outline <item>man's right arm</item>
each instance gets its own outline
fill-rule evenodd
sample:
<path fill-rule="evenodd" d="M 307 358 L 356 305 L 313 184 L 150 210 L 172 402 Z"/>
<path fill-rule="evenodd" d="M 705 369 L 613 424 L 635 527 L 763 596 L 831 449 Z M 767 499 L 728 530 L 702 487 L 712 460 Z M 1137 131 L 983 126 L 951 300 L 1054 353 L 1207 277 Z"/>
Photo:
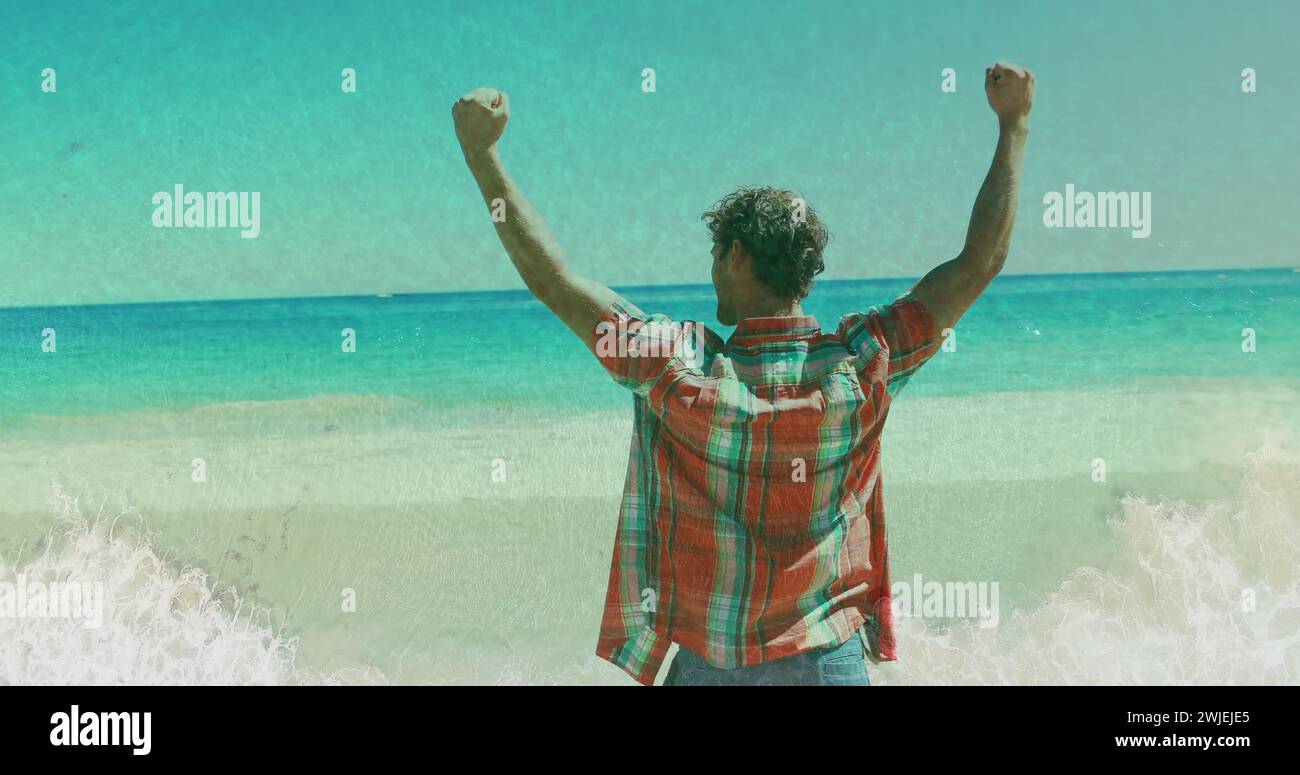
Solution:
<path fill-rule="evenodd" d="M 999 120 L 999 139 L 992 164 L 975 202 L 964 247 L 957 257 L 933 269 L 912 289 L 912 293 L 930 313 L 936 333 L 952 328 L 1001 270 L 1008 254 L 1017 207 L 1018 191 L 1035 85 L 1033 73 L 1024 68 L 1000 62 L 986 71 L 986 91 L 989 103 Z"/>

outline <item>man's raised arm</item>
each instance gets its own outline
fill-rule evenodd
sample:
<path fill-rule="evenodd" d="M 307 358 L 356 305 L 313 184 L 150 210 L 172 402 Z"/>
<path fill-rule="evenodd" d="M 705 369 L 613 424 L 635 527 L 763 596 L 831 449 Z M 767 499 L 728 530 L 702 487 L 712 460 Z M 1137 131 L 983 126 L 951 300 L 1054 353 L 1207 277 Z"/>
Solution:
<path fill-rule="evenodd" d="M 999 138 L 992 165 L 975 202 L 964 247 L 958 257 L 938 266 L 917 283 L 912 292 L 931 313 L 937 331 L 953 327 L 1001 270 L 1008 254 L 1017 207 L 1018 190 L 1035 87 L 1034 75 L 1027 69 L 1003 61 L 986 70 L 985 88 L 988 100 L 999 121 Z"/>
<path fill-rule="evenodd" d="M 556 239 L 538 212 L 518 189 L 502 164 L 497 145 L 509 118 L 509 99 L 507 93 L 480 87 L 460 98 L 451 108 L 456 131 L 467 164 L 489 208 L 500 198 L 504 208 L 504 220 L 494 219 L 498 236 L 528 289 L 560 318 L 590 349 L 595 327 L 612 301 L 626 302 L 613 291 L 599 283 L 571 274 Z"/>

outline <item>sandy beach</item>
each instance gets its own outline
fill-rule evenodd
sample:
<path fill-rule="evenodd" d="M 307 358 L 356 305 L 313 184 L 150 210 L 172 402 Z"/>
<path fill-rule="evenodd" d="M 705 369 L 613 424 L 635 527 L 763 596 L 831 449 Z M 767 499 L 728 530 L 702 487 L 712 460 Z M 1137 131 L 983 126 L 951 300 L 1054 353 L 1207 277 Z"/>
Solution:
<path fill-rule="evenodd" d="M 201 572 L 198 599 L 225 603 L 204 626 L 229 620 L 236 598 L 256 622 L 240 648 L 268 638 L 286 641 L 267 680 L 375 680 L 454 683 L 629 683 L 621 673 L 592 656 L 626 462 L 632 411 L 546 417 L 516 409 L 440 412 L 408 400 L 359 396 L 210 406 L 192 410 L 81 417 L 24 417 L 0 437 L 0 553 L 10 574 L 46 555 L 69 565 L 70 552 L 106 552 L 43 539 L 53 526 L 88 521 L 114 529 L 130 547 L 144 546 L 169 573 Z M 1294 564 L 1300 496 L 1296 463 L 1300 390 L 1287 382 L 1162 379 L 1092 390 L 989 393 L 962 397 L 902 397 L 893 409 L 883 443 L 894 577 L 1000 581 L 1002 625 L 987 631 L 966 623 L 902 621 L 899 663 L 872 668 L 874 683 L 1027 682 L 1296 680 L 1296 575 Z M 1155 658 L 1134 647 L 1163 639 L 1245 647 L 1231 671 Z M 1137 620 L 1119 616 L 1114 606 L 1172 583 L 1201 596 L 1215 622 L 1190 624 L 1194 610 L 1149 608 Z M 1213 548 L 1236 580 L 1183 578 L 1207 531 L 1228 531 L 1236 537 Z M 1272 607 L 1269 623 L 1232 621 L 1239 586 L 1259 588 Z M 218 679 L 221 670 L 195 657 L 173 672 L 182 683 Z M 1081 642 L 1116 663 L 1105 671 L 1074 653 Z M 194 481 L 194 459 L 204 460 L 206 481 Z M 1098 458 L 1105 462 L 1105 482 L 1094 481 Z M 127 583 L 118 596 L 146 594 Z"/>

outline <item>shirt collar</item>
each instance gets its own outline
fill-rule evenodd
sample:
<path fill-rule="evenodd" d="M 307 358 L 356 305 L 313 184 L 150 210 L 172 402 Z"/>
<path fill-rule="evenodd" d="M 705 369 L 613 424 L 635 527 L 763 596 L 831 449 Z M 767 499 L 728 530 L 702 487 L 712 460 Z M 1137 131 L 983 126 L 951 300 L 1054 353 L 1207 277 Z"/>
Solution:
<path fill-rule="evenodd" d="M 728 346 L 754 344 L 766 341 L 807 338 L 821 333 L 821 328 L 814 316 L 804 315 L 802 316 L 756 317 L 741 320 L 727 341 Z"/>

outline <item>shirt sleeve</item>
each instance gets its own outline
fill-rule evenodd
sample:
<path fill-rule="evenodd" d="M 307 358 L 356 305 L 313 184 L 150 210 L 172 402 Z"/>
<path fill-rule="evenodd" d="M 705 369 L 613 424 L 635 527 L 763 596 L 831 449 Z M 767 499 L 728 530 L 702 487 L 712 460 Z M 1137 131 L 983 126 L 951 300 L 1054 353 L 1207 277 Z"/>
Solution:
<path fill-rule="evenodd" d="M 702 330 L 693 322 L 678 323 L 660 312 L 647 315 L 627 301 L 613 301 L 595 328 L 591 350 L 615 382 L 644 397 L 664 375 L 699 366 L 703 358 Z"/>
<path fill-rule="evenodd" d="M 840 322 L 837 334 L 857 357 L 856 367 L 860 370 L 882 350 L 887 351 L 887 389 L 891 395 L 896 395 L 907 383 L 915 372 L 939 351 L 942 341 L 928 309 L 909 291 L 888 304 L 872 306 L 866 312 L 846 314 Z"/>

